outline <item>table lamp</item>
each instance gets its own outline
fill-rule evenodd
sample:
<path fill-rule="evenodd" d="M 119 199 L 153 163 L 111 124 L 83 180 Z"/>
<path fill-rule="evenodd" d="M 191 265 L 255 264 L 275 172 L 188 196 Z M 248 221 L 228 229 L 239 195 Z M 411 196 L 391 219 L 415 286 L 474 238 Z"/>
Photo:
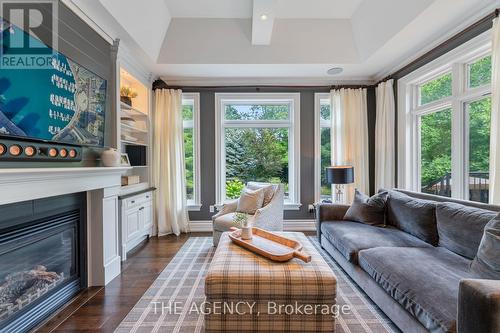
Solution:
<path fill-rule="evenodd" d="M 339 166 L 331 166 L 326 168 L 326 177 L 327 183 L 331 184 L 335 184 L 335 197 L 334 202 L 338 203 L 343 202 L 344 194 L 344 190 L 345 184 L 352 184 L 354 181 L 354 167 L 347 165 L 343 165 Z"/>

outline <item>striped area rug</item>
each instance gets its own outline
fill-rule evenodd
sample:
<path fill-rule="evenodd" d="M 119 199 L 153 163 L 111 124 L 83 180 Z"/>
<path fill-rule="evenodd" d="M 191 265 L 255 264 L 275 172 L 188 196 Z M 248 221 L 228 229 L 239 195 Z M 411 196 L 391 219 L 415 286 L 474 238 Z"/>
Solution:
<path fill-rule="evenodd" d="M 204 317 L 202 311 L 202 304 L 204 300 L 204 277 L 212 258 L 215 249 L 212 245 L 212 239 L 208 237 L 191 237 L 185 244 L 121 323 L 115 332 L 121 333 L 130 332 L 170 332 L 174 333 L 195 332 L 204 332 Z M 351 310 L 348 314 L 341 314 L 336 321 L 336 332 L 344 333 L 371 333 L 400 332 L 391 322 L 356 285 L 335 262 L 319 246 L 315 237 L 308 237 L 331 267 L 337 277 L 337 305 L 349 305 Z"/>

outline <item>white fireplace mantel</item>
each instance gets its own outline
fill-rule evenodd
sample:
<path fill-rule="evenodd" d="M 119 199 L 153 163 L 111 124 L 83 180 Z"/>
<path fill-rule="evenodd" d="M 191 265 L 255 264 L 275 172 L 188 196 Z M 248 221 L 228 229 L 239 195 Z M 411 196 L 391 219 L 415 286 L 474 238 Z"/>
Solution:
<path fill-rule="evenodd" d="M 0 169 L 0 205 L 8 204 L 25 201 L 79 192 L 87 192 L 87 216 L 88 282 L 89 286 L 104 286 L 121 272 L 121 259 L 119 255 L 119 233 L 118 196 L 121 184 L 121 175 L 131 167 L 77 167 L 75 168 L 34 168 Z"/>

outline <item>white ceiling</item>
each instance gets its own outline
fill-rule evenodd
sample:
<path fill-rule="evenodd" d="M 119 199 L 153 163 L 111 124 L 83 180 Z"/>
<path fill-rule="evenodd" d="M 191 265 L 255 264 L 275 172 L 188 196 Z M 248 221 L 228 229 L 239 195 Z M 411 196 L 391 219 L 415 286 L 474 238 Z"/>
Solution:
<path fill-rule="evenodd" d="M 77 5 L 94 22 L 113 38 L 121 38 L 122 44 L 156 76 L 161 76 L 170 84 L 298 84 L 324 84 L 344 82 L 372 82 L 403 66 L 500 6 L 500 0 L 254 0 L 148 0 L 147 4 L 134 0 L 63 0 Z M 337 66 L 344 67 L 344 73 L 333 77 L 326 74 L 327 69 Z M 259 18 L 265 13 L 269 18 L 263 21 Z"/>
<path fill-rule="evenodd" d="M 253 14 L 253 0 L 164 0 L 171 13 L 172 17 L 183 18 L 251 18 Z M 276 0 L 276 18 L 350 18 L 363 0 Z M 268 3 L 273 1 L 266 0 Z"/>

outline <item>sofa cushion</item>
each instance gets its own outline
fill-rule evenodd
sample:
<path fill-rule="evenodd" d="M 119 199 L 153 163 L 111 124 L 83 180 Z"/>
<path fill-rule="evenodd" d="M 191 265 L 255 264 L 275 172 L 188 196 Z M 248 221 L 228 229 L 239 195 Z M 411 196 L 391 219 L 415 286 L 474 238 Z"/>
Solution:
<path fill-rule="evenodd" d="M 470 271 L 477 277 L 485 279 L 493 279 L 500 280 L 500 213 L 496 218 L 492 219 L 486 226 L 479 247 L 477 254 L 471 265 Z"/>
<path fill-rule="evenodd" d="M 432 245 L 438 245 L 438 237 L 435 214 L 436 208 L 436 202 L 422 199 L 413 198 L 405 194 L 400 193 L 396 191 L 390 191 L 387 201 L 387 224 L 395 226 L 395 227 L 413 235 Z"/>
<path fill-rule="evenodd" d="M 387 293 L 410 313 L 427 329 L 431 332 L 456 332 L 456 322 L 459 281 L 463 278 L 470 278 L 468 268 L 471 261 L 441 247 L 413 248 L 404 247 L 400 248 L 381 247 L 359 251 L 359 264 Z"/>
<path fill-rule="evenodd" d="M 455 203 L 447 203 L 437 203 L 436 214 L 437 227 L 439 238 L 439 246 L 445 247 L 451 251 L 467 258 L 473 259 L 477 252 L 486 224 L 498 214 L 491 211 L 478 208 L 470 207 Z"/>
<path fill-rule="evenodd" d="M 325 236 L 346 259 L 353 263 L 357 263 L 357 255 L 360 250 L 384 246 L 388 246 L 401 247 L 399 246 L 431 247 L 430 245 L 400 230 L 393 227 L 380 227 L 372 226 L 352 221 L 330 221 L 321 223 L 321 231 Z"/>
<path fill-rule="evenodd" d="M 355 190 L 355 195 L 352 203 L 344 217 L 345 220 L 355 221 L 371 225 L 381 225 L 385 224 L 385 209 L 388 192 L 380 192 L 370 197 L 356 189 Z"/>

